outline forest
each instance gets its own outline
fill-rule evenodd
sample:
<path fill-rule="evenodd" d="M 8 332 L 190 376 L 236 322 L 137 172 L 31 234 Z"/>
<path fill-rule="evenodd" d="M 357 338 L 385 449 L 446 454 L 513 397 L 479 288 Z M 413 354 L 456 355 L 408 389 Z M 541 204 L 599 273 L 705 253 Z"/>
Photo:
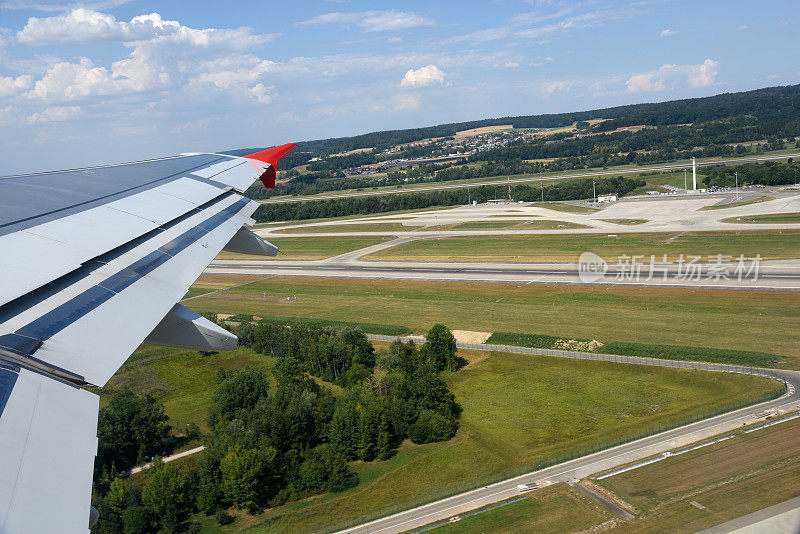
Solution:
<path fill-rule="evenodd" d="M 213 390 L 205 435 L 195 424 L 189 429 L 205 446 L 194 469 L 180 469 L 157 458 L 146 474 L 144 484 L 127 484 L 119 474 L 153 455 L 169 432 L 163 406 L 151 396 L 139 396 L 127 391 L 116 394 L 100 412 L 99 442 L 93 503 L 101 513 L 94 533 L 197 532 L 200 526 L 190 518 L 200 512 L 214 517 L 221 526 L 233 520 L 229 512 L 233 507 L 251 513 L 321 493 L 343 491 L 360 483 L 347 462 L 388 460 L 404 440 L 419 444 L 450 440 L 455 435 L 461 410 L 441 373 L 455 372 L 467 363 L 457 353 L 455 338 L 444 325 L 433 325 L 421 346 L 397 341 L 377 353 L 362 331 L 346 328 L 319 327 L 290 322 L 286 324 L 244 323 L 236 329 L 241 343 L 275 362 L 271 369 L 246 367 L 238 370 L 219 370 Z"/>

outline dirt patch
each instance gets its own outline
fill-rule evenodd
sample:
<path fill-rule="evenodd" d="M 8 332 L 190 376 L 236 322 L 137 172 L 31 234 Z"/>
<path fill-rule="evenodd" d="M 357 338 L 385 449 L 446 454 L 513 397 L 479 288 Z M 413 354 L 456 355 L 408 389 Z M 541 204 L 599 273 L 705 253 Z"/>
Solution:
<path fill-rule="evenodd" d="M 453 330 L 452 332 L 457 342 L 468 343 L 482 344 L 491 336 L 491 332 L 484 332 L 460 330 Z"/>

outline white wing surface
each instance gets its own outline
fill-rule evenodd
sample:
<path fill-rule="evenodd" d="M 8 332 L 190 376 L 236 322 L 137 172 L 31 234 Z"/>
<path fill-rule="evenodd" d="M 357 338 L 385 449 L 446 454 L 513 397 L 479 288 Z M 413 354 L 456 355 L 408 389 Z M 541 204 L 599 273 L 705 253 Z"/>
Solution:
<path fill-rule="evenodd" d="M 277 160 L 295 146 L 290 144 L 242 157 L 216 154 L 197 154 L 112 166 L 0 178 L 0 534 L 31 532 L 88 532 L 92 471 L 97 445 L 98 397 L 81 388 L 87 384 L 103 386 L 143 340 L 153 344 L 212 350 L 232 349 L 237 338 L 177 303 L 213 258 L 229 244 L 234 251 L 273 255 L 277 249 L 246 230 L 258 205 L 240 194 L 258 178 L 273 187 Z"/>

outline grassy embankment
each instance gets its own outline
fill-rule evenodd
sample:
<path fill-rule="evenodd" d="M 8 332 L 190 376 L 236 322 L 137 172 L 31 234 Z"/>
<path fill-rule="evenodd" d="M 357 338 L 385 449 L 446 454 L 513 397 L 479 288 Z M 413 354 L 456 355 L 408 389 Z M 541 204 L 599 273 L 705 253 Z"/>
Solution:
<path fill-rule="evenodd" d="M 732 291 L 701 289 L 562 286 L 375 280 L 358 280 L 273 277 L 213 295 L 220 298 L 196 298 L 185 303 L 196 310 L 235 314 L 242 313 L 264 317 L 300 317 L 405 326 L 420 334 L 439 321 L 460 330 L 538 333 L 566 338 L 711 348 L 774 353 L 783 360 L 782 367 L 800 368 L 800 332 L 796 327 L 800 318 L 800 295 L 794 292 L 764 291 Z M 251 276 L 203 275 L 194 287 L 207 290 L 253 281 Z M 292 295 L 298 298 L 288 302 L 279 300 Z M 272 301 L 260 300 L 265 292 Z"/>
<path fill-rule="evenodd" d="M 800 230 L 765 231 L 749 230 L 733 232 L 727 231 L 672 233 L 622 233 L 612 237 L 605 233 L 591 234 L 519 236 L 459 236 L 428 240 L 418 240 L 406 243 L 368 255 L 363 259 L 372 260 L 464 261 L 516 261 L 520 262 L 563 261 L 575 262 L 582 252 L 589 251 L 596 253 L 608 261 L 615 261 L 622 255 L 642 255 L 647 262 L 652 254 L 659 262 L 666 253 L 670 261 L 676 261 L 680 254 L 708 257 L 720 254 L 738 257 L 741 253 L 750 259 L 759 253 L 763 259 L 797 258 L 800 254 Z"/>
<path fill-rule="evenodd" d="M 241 515 L 233 527 L 236 531 L 251 528 L 253 532 L 309 532 L 333 528 L 342 523 L 440 495 L 455 492 L 516 471 L 613 442 L 641 430 L 679 423 L 696 414 L 776 390 L 776 383 L 756 377 L 624 365 L 500 353 L 461 351 L 471 365 L 446 378 L 463 410 L 458 434 L 448 442 L 424 445 L 403 444 L 393 458 L 384 462 L 353 463 L 362 483 L 350 490 L 270 509 L 255 517 Z M 146 382 L 160 384 L 163 392 L 151 391 L 164 401 L 173 424 L 180 429 L 189 419 L 202 423 L 217 367 L 272 366 L 272 359 L 242 348 L 232 353 L 207 356 L 166 349 L 141 349 L 115 380 L 125 380 L 135 388 Z M 206 519 L 207 532 L 220 531 Z"/>

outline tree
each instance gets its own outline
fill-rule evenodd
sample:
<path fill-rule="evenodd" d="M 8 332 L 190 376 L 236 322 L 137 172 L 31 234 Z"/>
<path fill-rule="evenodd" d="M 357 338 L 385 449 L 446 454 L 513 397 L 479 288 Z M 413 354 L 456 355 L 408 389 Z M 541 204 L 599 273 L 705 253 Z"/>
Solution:
<path fill-rule="evenodd" d="M 217 376 L 217 382 L 212 397 L 212 412 L 228 419 L 233 419 L 239 410 L 249 410 L 253 408 L 258 400 L 267 396 L 269 388 L 269 380 L 264 370 L 246 367 L 240 370 L 228 370 L 220 369 Z"/>
<path fill-rule="evenodd" d="M 220 460 L 221 492 L 227 501 L 240 508 L 252 509 L 257 503 L 261 501 L 261 497 L 274 493 L 275 472 L 276 450 L 270 447 L 262 449 L 246 449 L 235 445 L 229 449 L 227 454 Z"/>
<path fill-rule="evenodd" d="M 415 443 L 420 444 L 444 441 L 448 440 L 454 436 L 456 431 L 456 426 L 453 421 L 437 412 L 430 410 L 425 410 L 421 412 L 417 421 L 409 430 L 409 437 Z"/>
<path fill-rule="evenodd" d="M 177 469 L 163 462 L 160 458 L 155 458 L 149 471 L 149 478 L 142 492 L 142 504 L 158 522 L 162 524 L 168 519 L 174 521 L 171 516 L 177 516 L 178 511 L 183 509 L 186 502 L 186 490 L 181 476 Z"/>
<path fill-rule="evenodd" d="M 435 370 L 440 371 L 447 369 L 453 371 L 458 369 L 460 363 L 456 356 L 457 349 L 456 345 L 456 341 L 451 331 L 445 326 L 441 324 L 436 324 L 431 328 L 426 336 L 426 340 L 422 347 L 422 353 L 427 362 L 432 365 Z"/>
<path fill-rule="evenodd" d="M 123 534 L 146 534 L 152 531 L 149 516 L 147 509 L 141 506 L 133 506 L 128 508 L 122 513 L 123 529 Z"/>
<path fill-rule="evenodd" d="M 163 405 L 150 396 L 138 396 L 128 390 L 112 396 L 107 406 L 100 410 L 98 418 L 98 451 L 96 461 L 97 472 L 114 467 L 118 469 L 126 469 L 147 459 L 155 453 L 158 442 L 169 434 L 169 428 L 166 424 L 167 418 Z"/>
<path fill-rule="evenodd" d="M 333 450 L 347 460 L 353 460 L 357 458 L 358 436 L 358 426 L 359 418 L 353 402 L 342 402 L 337 407 L 333 414 L 330 424 L 329 437 Z"/>

